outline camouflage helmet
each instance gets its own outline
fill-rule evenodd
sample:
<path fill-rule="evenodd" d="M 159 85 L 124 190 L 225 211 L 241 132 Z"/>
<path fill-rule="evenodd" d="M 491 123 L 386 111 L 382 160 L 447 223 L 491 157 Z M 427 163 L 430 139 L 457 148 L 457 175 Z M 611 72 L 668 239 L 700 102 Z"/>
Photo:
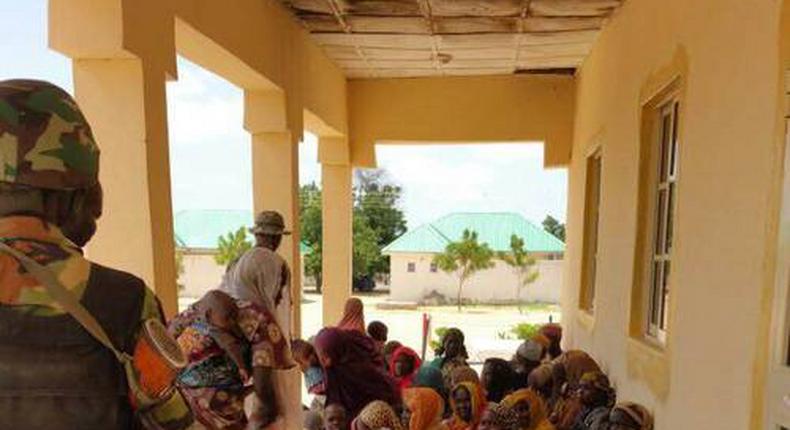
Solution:
<path fill-rule="evenodd" d="M 73 98 L 62 89 L 48 82 L 32 80 L 0 80 L 0 182 L 38 188 L 64 190 L 87 188 L 98 182 L 99 150 L 89 125 Z"/>

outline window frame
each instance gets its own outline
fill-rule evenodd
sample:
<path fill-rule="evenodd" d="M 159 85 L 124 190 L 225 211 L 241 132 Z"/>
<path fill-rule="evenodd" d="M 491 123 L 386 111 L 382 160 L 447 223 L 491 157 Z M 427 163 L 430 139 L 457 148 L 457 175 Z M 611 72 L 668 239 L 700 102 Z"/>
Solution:
<path fill-rule="evenodd" d="M 416 263 L 414 262 L 407 262 L 407 273 L 416 273 Z"/>
<path fill-rule="evenodd" d="M 430 264 L 430 268 L 429 269 L 430 273 L 437 273 L 438 271 L 438 266 L 435 262 L 431 262 Z"/>
<path fill-rule="evenodd" d="M 644 250 L 643 283 L 642 287 L 645 299 L 642 335 L 647 339 L 661 345 L 666 345 L 669 325 L 672 283 L 673 253 L 676 243 L 675 232 L 677 213 L 679 166 L 681 98 L 677 88 L 673 88 L 660 96 L 649 112 L 654 126 L 648 142 L 650 153 L 649 162 L 651 171 L 647 183 L 639 186 L 648 188 L 650 205 L 641 216 L 650 216 L 643 233 L 650 236 Z"/>
<path fill-rule="evenodd" d="M 599 265 L 599 246 L 600 218 L 602 191 L 603 151 L 601 145 L 595 145 L 585 158 L 585 195 L 584 200 L 582 252 L 580 286 L 578 308 L 584 312 L 594 315 L 595 311 L 595 299 L 597 271 Z M 593 203 L 593 187 L 596 187 Z M 591 182 L 595 173 L 595 183 Z"/>

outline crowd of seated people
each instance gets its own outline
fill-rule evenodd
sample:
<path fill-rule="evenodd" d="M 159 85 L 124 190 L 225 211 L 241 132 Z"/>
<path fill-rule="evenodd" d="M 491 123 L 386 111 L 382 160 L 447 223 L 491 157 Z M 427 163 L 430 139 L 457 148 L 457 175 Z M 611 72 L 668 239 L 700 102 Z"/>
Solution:
<path fill-rule="evenodd" d="M 336 327 L 322 329 L 310 342 L 293 341 L 294 356 L 301 366 L 309 392 L 317 395 L 305 416 L 304 429 L 350 430 L 653 430 L 652 414 L 644 407 L 632 402 L 619 402 L 609 379 L 592 357 L 582 350 L 561 350 L 562 329 L 559 324 L 547 324 L 541 327 L 539 334 L 521 344 L 510 361 L 492 357 L 485 361 L 480 376 L 469 364 L 463 332 L 453 327 L 444 333 L 433 360 L 424 362 L 415 351 L 388 337 L 387 326 L 377 320 L 364 329 L 364 313 L 361 301 L 352 298 L 346 305 L 346 313 Z"/>

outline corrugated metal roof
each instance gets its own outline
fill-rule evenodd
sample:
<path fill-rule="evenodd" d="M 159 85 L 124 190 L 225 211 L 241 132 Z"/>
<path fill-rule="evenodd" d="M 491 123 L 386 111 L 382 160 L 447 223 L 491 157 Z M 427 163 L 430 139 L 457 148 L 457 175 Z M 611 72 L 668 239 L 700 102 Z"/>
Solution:
<path fill-rule="evenodd" d="M 523 239 L 527 250 L 533 252 L 564 252 L 565 246 L 563 242 L 517 213 L 451 213 L 437 220 L 409 231 L 384 248 L 383 253 L 411 252 L 430 253 L 443 252 L 449 242 L 460 239 L 465 229 L 477 232 L 479 242 L 486 243 L 495 251 L 508 251 L 510 247 L 510 237 L 514 234 Z"/>
<path fill-rule="evenodd" d="M 184 210 L 177 213 L 174 220 L 174 228 L 177 246 L 187 248 L 210 249 L 216 249 L 219 237 L 235 231 L 242 227 L 248 227 L 252 225 L 254 220 L 252 212 L 243 210 Z M 252 241 L 252 237 L 248 234 L 248 238 Z"/>
<path fill-rule="evenodd" d="M 253 212 L 244 210 L 183 210 L 176 214 L 174 220 L 174 226 L 176 246 L 183 248 L 202 249 L 216 249 L 219 237 L 235 231 L 242 227 L 249 227 L 253 225 L 254 219 Z M 300 243 L 300 251 L 304 253 L 309 251 L 309 247 L 303 243 Z M 251 234 L 247 233 L 248 239 L 253 240 Z"/>

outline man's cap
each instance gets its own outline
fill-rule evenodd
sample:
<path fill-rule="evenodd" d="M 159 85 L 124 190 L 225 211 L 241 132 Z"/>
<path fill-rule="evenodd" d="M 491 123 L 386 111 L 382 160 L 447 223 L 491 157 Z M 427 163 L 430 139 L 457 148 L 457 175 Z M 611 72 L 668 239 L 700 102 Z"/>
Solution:
<path fill-rule="evenodd" d="M 62 89 L 48 82 L 33 80 L 0 80 L 0 182 L 46 189 L 66 190 L 89 188 L 97 183 L 99 167 L 99 150 L 89 125 L 74 99 Z"/>
<path fill-rule="evenodd" d="M 250 230 L 251 233 L 256 234 L 281 235 L 290 235 L 291 232 L 285 230 L 285 224 L 282 215 L 276 211 L 262 211 L 255 217 L 255 225 Z"/>

